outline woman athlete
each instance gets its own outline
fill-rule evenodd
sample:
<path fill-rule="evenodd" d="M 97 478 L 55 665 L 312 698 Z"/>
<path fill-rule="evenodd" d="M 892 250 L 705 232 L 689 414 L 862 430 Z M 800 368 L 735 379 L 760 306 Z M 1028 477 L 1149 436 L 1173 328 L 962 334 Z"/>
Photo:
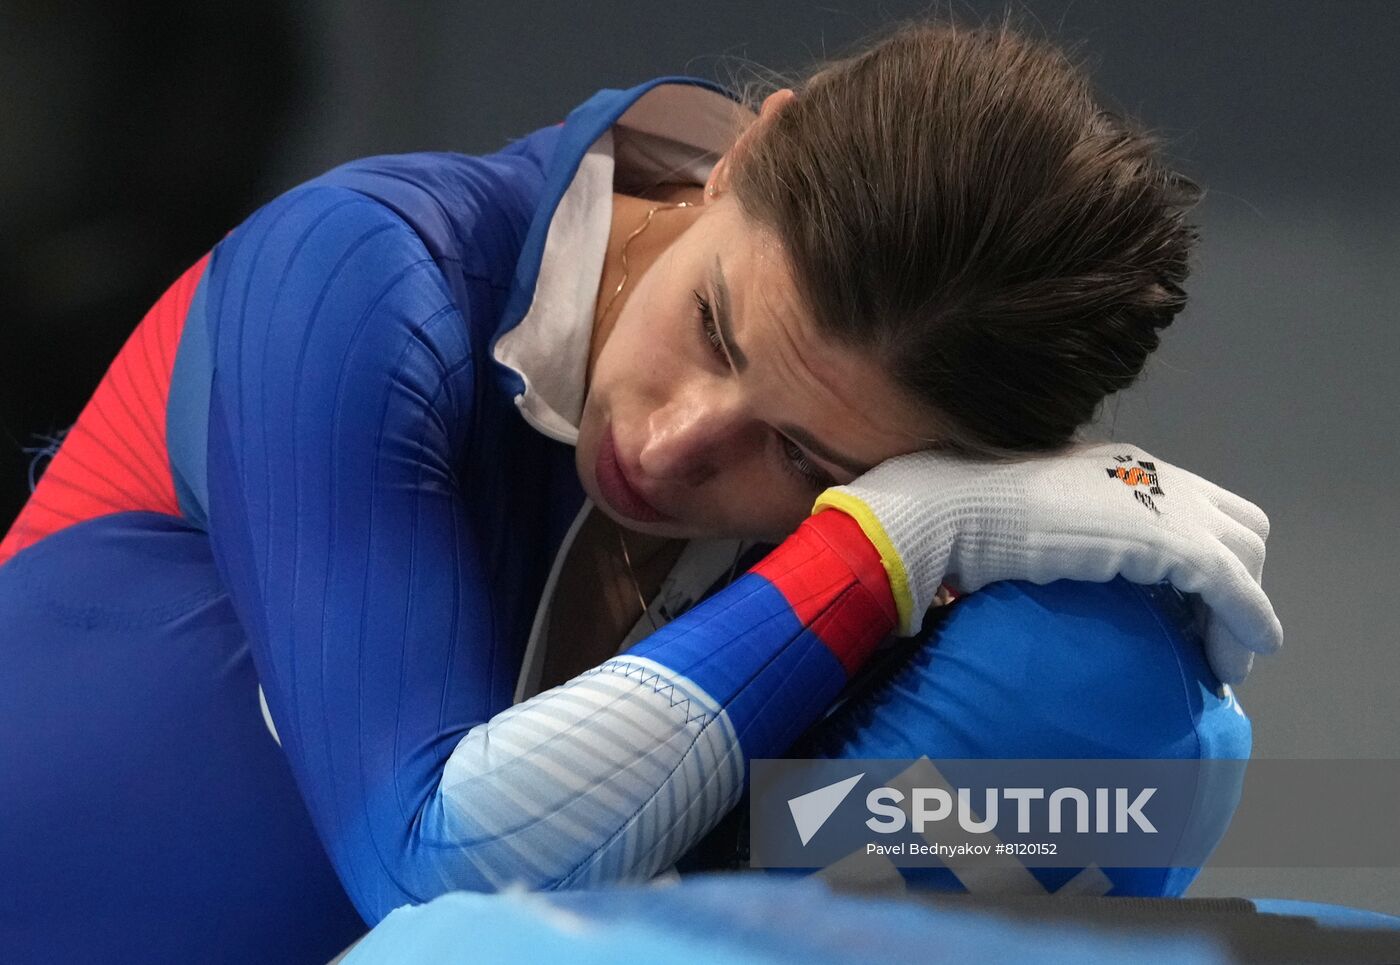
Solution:
<path fill-rule="evenodd" d="M 647 878 L 678 863 L 743 795 L 750 759 L 783 756 L 796 743 L 854 756 L 1248 756 L 1248 724 L 1228 690 L 1282 634 L 1259 584 L 1268 520 L 1250 503 L 1128 444 L 1086 445 L 1073 438 L 1106 394 L 1130 384 L 1185 298 L 1188 184 L 1158 166 L 1149 140 L 1095 106 L 1083 77 L 1054 50 L 1001 30 L 916 25 L 765 100 L 757 117 L 712 84 L 679 77 L 599 93 L 567 117 L 490 155 L 422 154 L 357 160 L 260 208 L 177 281 L 132 334 L 1 545 L 0 939 L 5 961 L 315 960 L 328 957 L 395 907 L 456 889 L 565 888 Z M 913 669 L 833 724 L 825 716 L 890 635 L 914 637 L 942 586 L 961 596 Z M 1118 893 L 1179 893 L 1190 877 L 1113 879 Z M 1181 593 L 1198 595 L 1199 633 Z"/>

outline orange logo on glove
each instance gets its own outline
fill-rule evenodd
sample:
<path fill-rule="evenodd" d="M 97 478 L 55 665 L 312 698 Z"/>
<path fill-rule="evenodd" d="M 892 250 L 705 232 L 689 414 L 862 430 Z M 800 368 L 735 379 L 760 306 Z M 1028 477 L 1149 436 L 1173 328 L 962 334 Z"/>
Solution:
<path fill-rule="evenodd" d="M 1114 461 L 1120 464 L 1115 468 L 1106 468 L 1107 475 L 1130 487 L 1146 487 L 1146 492 L 1138 488 L 1133 489 L 1134 498 L 1154 513 L 1160 514 L 1161 510 L 1152 497 L 1165 495 L 1161 489 L 1155 463 L 1150 461 L 1134 460 L 1131 454 L 1113 456 Z M 1136 463 L 1131 466 L 1126 463 Z"/>
<path fill-rule="evenodd" d="M 1155 476 L 1139 466 L 1134 466 L 1130 468 L 1120 466 L 1110 471 L 1110 475 L 1122 481 L 1128 486 L 1147 485 L 1155 485 Z"/>

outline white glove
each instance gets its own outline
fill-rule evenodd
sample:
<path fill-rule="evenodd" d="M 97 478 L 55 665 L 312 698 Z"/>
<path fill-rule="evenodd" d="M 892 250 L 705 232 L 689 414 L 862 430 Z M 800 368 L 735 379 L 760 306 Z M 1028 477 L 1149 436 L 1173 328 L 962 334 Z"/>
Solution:
<path fill-rule="evenodd" d="M 881 554 L 899 612 L 899 635 L 914 636 L 942 580 L 967 593 L 999 580 L 1019 579 L 1041 584 L 1060 579 L 1106 582 L 1120 575 L 1134 584 L 1152 584 L 1167 579 L 1181 592 L 1198 594 L 1208 661 L 1219 680 L 1236 685 L 1249 673 L 1254 653 L 1272 653 L 1282 645 L 1282 628 L 1260 583 L 1270 522 L 1257 506 L 1185 470 L 1166 464 L 1129 443 L 1108 443 L 1002 463 L 980 462 L 927 450 L 887 460 L 848 485 L 829 488 L 818 497 L 812 512 L 834 507 L 852 515 Z"/>

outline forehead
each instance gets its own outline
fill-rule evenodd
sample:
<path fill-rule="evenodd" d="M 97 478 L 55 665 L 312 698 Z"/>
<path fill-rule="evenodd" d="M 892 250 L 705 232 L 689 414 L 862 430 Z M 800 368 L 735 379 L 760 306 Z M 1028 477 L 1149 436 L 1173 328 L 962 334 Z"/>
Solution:
<path fill-rule="evenodd" d="M 784 245 L 773 230 L 750 219 L 732 200 L 724 210 L 721 201 L 702 221 L 713 219 L 710 229 L 698 238 L 701 250 L 696 252 L 706 285 L 726 288 L 732 335 L 749 362 L 743 375 L 757 410 L 774 426 L 784 421 L 797 425 L 832 448 L 869 466 L 896 455 L 925 447 L 935 438 L 929 415 L 892 381 L 886 365 L 873 353 L 838 341 L 820 331 L 801 292 Z"/>

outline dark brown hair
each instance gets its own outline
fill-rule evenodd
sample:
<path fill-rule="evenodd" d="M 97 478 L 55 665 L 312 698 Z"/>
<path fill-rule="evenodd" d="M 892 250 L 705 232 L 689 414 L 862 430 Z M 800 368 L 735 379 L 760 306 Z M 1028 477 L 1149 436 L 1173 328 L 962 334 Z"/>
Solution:
<path fill-rule="evenodd" d="M 875 354 L 899 385 L 931 411 L 942 447 L 987 459 L 1058 449 L 1093 417 L 1105 397 L 1132 384 L 1186 298 L 1187 259 L 1198 234 L 1182 215 L 1203 196 L 1198 185 L 1157 161 L 1157 137 L 1096 104 L 1086 74 L 1057 46 L 1013 30 L 1008 17 L 996 26 L 963 27 L 950 21 L 906 23 L 854 56 L 829 63 L 796 85 L 796 99 L 736 163 L 730 181 L 746 214 L 775 229 L 794 263 L 797 285 L 822 332 Z"/>

